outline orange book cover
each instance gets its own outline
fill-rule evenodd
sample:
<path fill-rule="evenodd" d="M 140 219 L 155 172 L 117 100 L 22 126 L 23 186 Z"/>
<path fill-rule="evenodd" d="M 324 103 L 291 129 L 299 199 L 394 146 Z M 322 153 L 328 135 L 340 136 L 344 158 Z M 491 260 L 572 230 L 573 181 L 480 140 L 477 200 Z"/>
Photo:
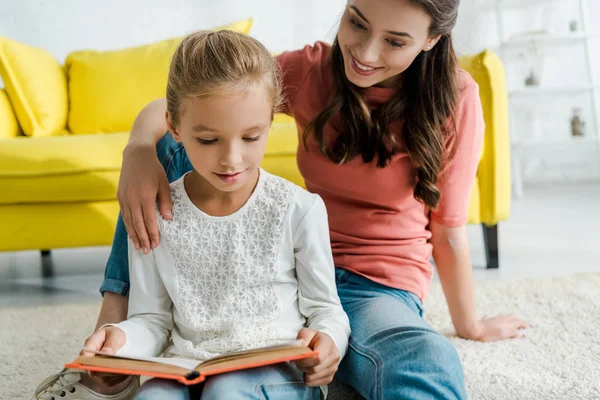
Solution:
<path fill-rule="evenodd" d="M 318 353 L 308 347 L 296 344 L 276 346 L 226 354 L 203 362 L 195 360 L 171 358 L 149 357 L 145 358 L 109 355 L 94 352 L 98 355 L 92 357 L 78 356 L 73 362 L 65 364 L 65 367 L 91 371 L 130 375 L 141 375 L 176 380 L 186 385 L 193 385 L 203 382 L 208 376 L 280 363 L 314 357 Z"/>

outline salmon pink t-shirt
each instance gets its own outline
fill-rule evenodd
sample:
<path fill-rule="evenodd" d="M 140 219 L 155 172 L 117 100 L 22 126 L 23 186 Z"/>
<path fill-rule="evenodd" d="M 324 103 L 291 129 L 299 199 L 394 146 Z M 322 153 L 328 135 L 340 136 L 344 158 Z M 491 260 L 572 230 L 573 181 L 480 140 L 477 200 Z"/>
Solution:
<path fill-rule="evenodd" d="M 439 178 L 437 185 L 441 192 L 441 198 L 436 210 L 431 210 L 414 198 L 415 172 L 408 152 L 401 151 L 393 157 L 390 164 L 383 168 L 378 168 L 375 161 L 366 164 L 360 155 L 345 164 L 337 165 L 321 153 L 315 140 L 308 140 L 308 150 L 302 143 L 304 128 L 325 108 L 333 91 L 333 78 L 329 63 L 332 46 L 318 41 L 314 46 L 307 46 L 302 50 L 286 52 L 277 57 L 283 74 L 286 113 L 294 117 L 298 127 L 299 141 L 297 161 L 308 190 L 321 196 L 328 210 L 331 242 L 335 265 L 387 286 L 412 292 L 422 299 L 426 297 L 433 274 L 430 258 L 432 253 L 431 236 L 428 226 L 430 220 L 449 227 L 458 227 L 466 224 L 470 194 L 480 156 L 484 131 L 484 124 L 477 84 L 467 72 L 460 70 L 460 92 L 455 116 L 457 131 L 455 155 Z M 365 89 L 365 98 L 371 107 L 382 106 L 394 93 L 394 89 L 372 87 Z M 329 140 L 338 136 L 342 121 L 339 116 L 325 127 L 325 137 Z M 391 128 L 401 135 L 402 123 L 393 123 Z"/>

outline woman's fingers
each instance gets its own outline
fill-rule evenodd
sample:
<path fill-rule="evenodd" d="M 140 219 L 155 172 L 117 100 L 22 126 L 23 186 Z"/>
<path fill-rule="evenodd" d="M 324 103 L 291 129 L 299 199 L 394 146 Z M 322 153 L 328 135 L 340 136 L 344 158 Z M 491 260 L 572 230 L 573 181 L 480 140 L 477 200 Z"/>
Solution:
<path fill-rule="evenodd" d="M 121 215 L 125 228 L 130 239 L 131 239 L 136 250 L 140 250 L 139 238 L 138 238 L 134 228 L 130 210 L 128 206 L 127 208 L 120 200 L 119 202 L 121 211 Z"/>
<path fill-rule="evenodd" d="M 144 253 L 147 254 L 151 248 L 150 245 L 149 237 L 146 230 L 146 226 L 144 220 L 144 216 L 141 205 L 138 202 L 137 206 L 130 207 L 130 210 L 133 221 L 133 225 L 136 233 L 138 237 L 140 245 Z"/>
<path fill-rule="evenodd" d="M 154 249 L 158 245 L 160 234 L 159 236 L 158 224 L 156 214 L 156 199 L 152 200 L 146 201 L 142 204 L 142 209 L 144 221 L 145 229 L 147 232 L 149 239 L 149 245 L 148 249 Z"/>

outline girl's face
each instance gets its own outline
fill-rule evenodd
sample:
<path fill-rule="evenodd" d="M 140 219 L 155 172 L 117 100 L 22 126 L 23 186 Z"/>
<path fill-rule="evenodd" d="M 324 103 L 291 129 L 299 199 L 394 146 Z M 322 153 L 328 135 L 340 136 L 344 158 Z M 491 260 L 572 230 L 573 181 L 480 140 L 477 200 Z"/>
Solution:
<path fill-rule="evenodd" d="M 343 56 L 346 76 L 354 84 L 363 88 L 372 86 L 391 87 L 397 87 L 402 72 L 406 70 L 421 51 L 429 51 L 435 44 L 440 37 L 429 38 L 430 17 L 424 10 L 411 4 L 410 0 L 348 0 L 338 33 L 338 40 Z"/>
<path fill-rule="evenodd" d="M 178 126 L 174 127 L 167 115 L 169 127 L 175 140 L 182 143 L 195 170 L 205 181 L 221 192 L 233 192 L 249 184 L 254 184 L 255 180 L 249 178 L 257 176 L 258 167 L 264 156 L 268 133 L 271 123 L 272 103 L 262 90 L 250 90 L 245 93 L 198 99 L 190 99 L 182 101 L 182 108 Z"/>

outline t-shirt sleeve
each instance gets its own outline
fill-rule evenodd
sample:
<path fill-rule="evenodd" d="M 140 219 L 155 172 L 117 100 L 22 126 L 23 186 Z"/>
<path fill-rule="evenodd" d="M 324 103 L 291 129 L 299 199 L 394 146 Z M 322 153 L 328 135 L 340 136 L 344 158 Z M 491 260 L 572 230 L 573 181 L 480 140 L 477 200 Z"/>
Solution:
<path fill-rule="evenodd" d="M 283 95 L 284 99 L 281 112 L 291 115 L 293 114 L 293 108 L 298 94 L 300 90 L 310 73 L 314 71 L 316 66 L 320 66 L 327 54 L 328 50 L 328 45 L 321 42 L 316 42 L 313 46 L 307 45 L 303 49 L 292 51 L 287 51 L 277 56 L 276 57 L 281 73 L 283 88 Z"/>
<path fill-rule="evenodd" d="M 461 86 L 460 99 L 455 118 L 457 130 L 454 156 L 440 174 L 437 185 L 441 193 L 440 201 L 435 209 L 430 211 L 430 219 L 447 227 L 457 227 L 466 224 L 468 215 L 468 209 L 470 196 L 481 154 L 485 126 L 479 92 L 479 87 L 467 72 L 461 71 Z"/>

